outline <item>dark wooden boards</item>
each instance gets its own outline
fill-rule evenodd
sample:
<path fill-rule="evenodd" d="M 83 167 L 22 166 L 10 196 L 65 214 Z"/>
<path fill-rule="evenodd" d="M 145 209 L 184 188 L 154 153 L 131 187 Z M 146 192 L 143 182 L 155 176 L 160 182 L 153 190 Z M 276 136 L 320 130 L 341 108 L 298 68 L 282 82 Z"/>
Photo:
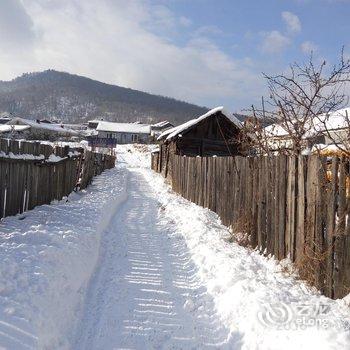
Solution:
<path fill-rule="evenodd" d="M 215 211 L 220 217 L 223 223 L 239 233 L 247 234 L 251 246 L 280 259 L 288 258 L 297 265 L 306 277 L 326 295 L 335 298 L 343 297 L 350 292 L 350 174 L 349 158 L 326 158 L 315 155 L 307 156 L 288 156 L 284 155 L 255 157 L 188 157 L 171 154 L 169 163 L 172 165 L 171 178 L 172 189 L 195 203 Z M 153 160 L 153 169 L 158 170 L 157 162 Z"/>

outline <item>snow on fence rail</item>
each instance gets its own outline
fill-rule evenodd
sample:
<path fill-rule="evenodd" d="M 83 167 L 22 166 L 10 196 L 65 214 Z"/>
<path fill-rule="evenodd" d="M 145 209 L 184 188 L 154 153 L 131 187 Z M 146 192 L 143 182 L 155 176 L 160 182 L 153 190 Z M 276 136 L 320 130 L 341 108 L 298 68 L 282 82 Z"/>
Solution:
<path fill-rule="evenodd" d="M 86 187 L 91 181 L 94 176 L 99 174 L 106 169 L 114 167 L 115 160 L 114 156 L 90 152 L 82 148 L 56 147 L 38 142 L 30 142 L 4 139 L 0 139 L 0 219 L 7 216 L 17 214 L 32 209 L 37 205 L 48 204 L 53 200 L 60 200 L 78 187 L 82 189 Z"/>
<path fill-rule="evenodd" d="M 193 202 L 217 212 L 224 224 L 231 227 L 234 233 L 240 233 L 240 243 L 260 248 L 263 253 L 272 255 L 279 259 L 290 258 L 298 266 L 301 277 L 309 281 L 324 294 L 332 298 L 342 298 L 350 292 L 350 159 L 336 157 L 330 158 L 315 156 L 287 156 L 283 155 L 267 157 L 185 157 L 171 154 L 167 161 L 162 160 L 158 153 L 153 153 L 152 158 L 152 168 L 168 178 L 173 190 Z"/>

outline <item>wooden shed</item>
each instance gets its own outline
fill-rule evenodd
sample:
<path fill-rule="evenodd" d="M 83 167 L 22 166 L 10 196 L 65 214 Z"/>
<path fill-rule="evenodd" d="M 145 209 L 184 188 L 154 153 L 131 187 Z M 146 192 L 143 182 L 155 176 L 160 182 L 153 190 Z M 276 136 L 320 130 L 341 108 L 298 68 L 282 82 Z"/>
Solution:
<path fill-rule="evenodd" d="M 154 155 L 158 160 L 157 170 L 161 172 L 164 167 L 166 170 L 170 155 L 174 154 L 186 156 L 227 156 L 242 155 L 246 152 L 242 140 L 241 123 L 237 118 L 225 111 L 223 107 L 218 107 L 201 116 L 164 132 L 158 138 L 160 144 L 159 155 Z"/>

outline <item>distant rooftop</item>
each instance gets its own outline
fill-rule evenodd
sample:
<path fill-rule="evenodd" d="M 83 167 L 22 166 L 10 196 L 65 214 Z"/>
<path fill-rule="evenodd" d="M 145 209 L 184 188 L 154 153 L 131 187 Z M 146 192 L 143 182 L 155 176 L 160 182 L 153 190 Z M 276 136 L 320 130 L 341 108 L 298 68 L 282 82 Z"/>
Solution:
<path fill-rule="evenodd" d="M 102 121 L 99 121 L 98 125 L 96 129 L 98 131 L 114 132 L 129 133 L 140 133 L 149 134 L 151 130 L 151 126 L 149 125 L 142 124 L 126 123 L 118 123 Z"/>
<path fill-rule="evenodd" d="M 30 126 L 28 125 L 10 125 L 4 124 L 6 125 L 0 125 L 0 133 L 4 133 L 13 131 L 17 132 L 24 131 L 30 129 Z"/>
<path fill-rule="evenodd" d="M 27 125 L 34 128 L 41 129 L 49 130 L 51 131 L 55 131 L 59 133 L 68 133 L 74 135 L 78 134 L 77 132 L 71 129 L 63 127 L 60 125 L 54 124 L 42 123 L 35 121 L 27 119 L 16 117 L 15 117 L 6 124 L 7 125 Z"/>

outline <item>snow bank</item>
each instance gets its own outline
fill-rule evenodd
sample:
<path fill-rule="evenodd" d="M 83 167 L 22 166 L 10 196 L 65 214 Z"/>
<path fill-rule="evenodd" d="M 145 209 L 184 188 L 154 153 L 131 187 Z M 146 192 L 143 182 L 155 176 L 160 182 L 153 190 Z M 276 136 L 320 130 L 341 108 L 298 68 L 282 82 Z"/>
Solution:
<path fill-rule="evenodd" d="M 312 348 L 323 349 L 350 349 L 350 309 L 345 299 L 334 301 L 321 295 L 301 282 L 283 272 L 283 265 L 272 259 L 265 258 L 256 251 L 251 251 L 227 240 L 230 234 L 227 228 L 221 224 L 219 217 L 214 213 L 198 206 L 173 193 L 162 177 L 149 170 L 149 155 L 126 151 L 123 157 L 128 159 L 128 163 L 139 169 L 153 187 L 165 214 L 177 229 L 179 239 L 185 240 L 197 268 L 200 279 L 214 299 L 217 311 L 223 322 L 231 331 L 231 336 L 240 339 L 241 349 L 308 349 Z"/>
<path fill-rule="evenodd" d="M 77 151 L 71 152 L 68 153 L 68 157 L 61 157 L 54 154 L 52 154 L 47 158 L 44 157 L 46 156 L 42 154 L 35 156 L 37 155 L 29 154 L 15 154 L 11 152 L 10 151 L 8 155 L 4 152 L 0 151 L 0 158 L 10 159 L 25 160 L 35 160 L 42 161 L 46 160 L 46 162 L 51 163 L 56 163 L 68 158 L 69 157 L 76 157 L 80 155 L 81 154 Z"/>
<path fill-rule="evenodd" d="M 230 234 L 227 228 L 222 225 L 217 215 L 186 200 L 172 192 L 162 177 L 149 170 L 151 146 L 128 146 L 118 146 L 118 168 L 108 170 L 95 179 L 87 191 L 70 195 L 67 199 L 53 204 L 39 207 L 22 215 L 7 218 L 0 222 L 0 335 L 0 347 L 12 349 L 70 349 L 81 329 L 81 321 L 84 317 L 84 303 L 88 297 L 87 286 L 93 282 L 100 265 L 100 236 L 105 233 L 120 204 L 127 198 L 126 183 L 129 169 L 140 173 L 152 187 L 155 192 L 148 194 L 158 200 L 161 215 L 166 217 L 166 225 L 171 225 L 171 238 L 185 243 L 195 266 L 194 277 L 204 285 L 214 302 L 216 311 L 223 325 L 230 330 L 230 338 L 240 349 L 311 349 L 350 349 L 350 314 L 347 299 L 333 301 L 308 288 L 304 284 L 285 274 L 281 264 L 228 241 Z M 185 312 L 199 314 L 206 308 L 205 301 L 190 296 L 183 305 Z"/>
<path fill-rule="evenodd" d="M 111 169 L 96 177 L 87 191 L 71 194 L 68 198 L 50 205 L 41 206 L 22 215 L 7 218 L 0 222 L 0 258 L 2 263 L 0 267 L 0 347 L 15 349 L 37 348 L 44 349 L 68 349 L 72 338 L 74 338 L 77 324 L 81 317 L 80 312 L 87 284 L 93 273 L 98 259 L 100 235 L 108 224 L 119 203 L 119 198 L 123 196 L 123 175 L 116 177 L 117 169 Z"/>

